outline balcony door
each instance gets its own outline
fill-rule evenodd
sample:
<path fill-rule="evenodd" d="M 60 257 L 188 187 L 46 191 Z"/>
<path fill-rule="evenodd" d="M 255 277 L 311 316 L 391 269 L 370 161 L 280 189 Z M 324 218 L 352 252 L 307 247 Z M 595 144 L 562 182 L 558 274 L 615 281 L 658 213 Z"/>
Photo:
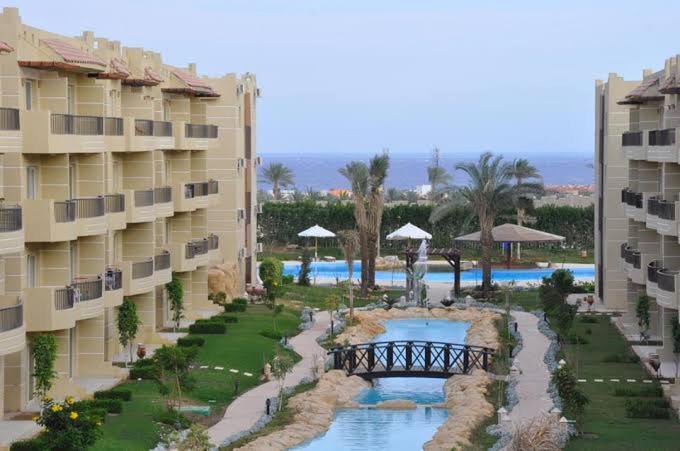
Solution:
<path fill-rule="evenodd" d="M 38 184 L 38 180 L 37 169 L 35 166 L 28 166 L 26 169 L 26 174 L 27 178 L 26 185 L 26 199 L 37 199 Z"/>
<path fill-rule="evenodd" d="M 75 280 L 77 272 L 77 244 L 75 240 L 69 242 L 69 268 L 70 280 L 73 281 Z"/>
<path fill-rule="evenodd" d="M 28 254 L 26 258 L 26 284 L 27 288 L 35 288 L 37 285 L 37 261 L 36 256 L 32 254 Z"/>
<path fill-rule="evenodd" d="M 73 164 L 69 164 L 68 175 L 68 180 L 69 198 L 73 200 L 76 196 L 75 170 L 75 165 Z"/>

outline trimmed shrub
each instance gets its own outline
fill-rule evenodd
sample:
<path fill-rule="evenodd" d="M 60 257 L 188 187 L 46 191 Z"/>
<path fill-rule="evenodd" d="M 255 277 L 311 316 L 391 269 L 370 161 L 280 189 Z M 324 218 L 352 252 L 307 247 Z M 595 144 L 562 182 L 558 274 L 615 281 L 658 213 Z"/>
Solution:
<path fill-rule="evenodd" d="M 245 312 L 247 307 L 248 306 L 244 305 L 231 303 L 229 304 L 225 304 L 224 306 L 224 310 L 226 313 L 230 313 Z"/>
<path fill-rule="evenodd" d="M 189 334 L 222 334 L 226 333 L 226 325 L 222 322 L 196 322 L 189 327 Z"/>
<path fill-rule="evenodd" d="M 199 346 L 203 346 L 205 343 L 205 338 L 201 337 L 193 336 L 187 336 L 185 337 L 178 338 L 177 342 L 177 346 L 184 347 Z"/>
<path fill-rule="evenodd" d="M 259 334 L 264 337 L 276 340 L 281 340 L 283 336 L 280 332 L 270 329 L 260 330 Z"/>
<path fill-rule="evenodd" d="M 666 419 L 670 418 L 669 402 L 664 399 L 626 399 L 625 404 L 626 416 L 630 418 Z"/>
<path fill-rule="evenodd" d="M 589 315 L 584 315 L 579 317 L 580 323 L 595 324 L 599 323 L 599 318 L 595 316 Z"/>
<path fill-rule="evenodd" d="M 638 363 L 640 359 L 637 355 L 631 354 L 621 353 L 616 354 L 611 354 L 604 357 L 602 361 L 606 363 Z"/>
<path fill-rule="evenodd" d="M 87 413 L 91 416 L 98 419 L 99 421 L 103 423 L 106 421 L 107 411 L 105 408 L 91 408 L 87 410 Z"/>
<path fill-rule="evenodd" d="M 48 447 L 46 434 L 42 434 L 34 438 L 26 440 L 21 440 L 13 442 L 10 446 L 10 451 L 43 451 L 50 448 Z"/>
<path fill-rule="evenodd" d="M 144 358 L 146 359 L 141 359 L 134 363 L 130 371 L 129 375 L 130 379 L 140 379 L 153 380 L 157 379 L 158 375 L 158 369 L 153 361 L 148 358 Z"/>
<path fill-rule="evenodd" d="M 191 421 L 187 417 L 180 413 L 172 409 L 160 409 L 154 412 L 153 417 L 154 421 L 171 426 L 171 427 L 175 428 L 178 421 L 181 429 L 187 429 L 191 425 Z"/>
<path fill-rule="evenodd" d="M 113 389 L 111 390 L 97 391 L 93 394 L 95 399 L 119 399 L 123 401 L 130 401 L 132 397 L 132 391 L 125 389 Z"/>
<path fill-rule="evenodd" d="M 85 400 L 74 403 L 74 410 L 89 411 L 93 409 L 105 409 L 109 413 L 113 413 L 117 414 L 121 413 L 123 409 L 123 405 L 121 399 L 96 399 L 92 400 Z"/>
<path fill-rule="evenodd" d="M 649 386 L 643 386 L 635 388 L 626 387 L 624 388 L 616 388 L 614 391 L 614 396 L 621 397 L 659 397 L 663 396 L 663 391 L 660 385 L 651 385 Z"/>
<path fill-rule="evenodd" d="M 282 275 L 282 284 L 285 285 L 289 285 L 294 283 L 294 277 L 292 274 Z"/>
<path fill-rule="evenodd" d="M 225 323 L 237 323 L 238 321 L 238 317 L 231 315 L 221 315 L 213 318 L 217 318 L 221 321 Z"/>
<path fill-rule="evenodd" d="M 242 305 L 247 306 L 248 302 L 248 300 L 244 298 L 234 298 L 231 302 L 232 304 L 237 305 Z"/>

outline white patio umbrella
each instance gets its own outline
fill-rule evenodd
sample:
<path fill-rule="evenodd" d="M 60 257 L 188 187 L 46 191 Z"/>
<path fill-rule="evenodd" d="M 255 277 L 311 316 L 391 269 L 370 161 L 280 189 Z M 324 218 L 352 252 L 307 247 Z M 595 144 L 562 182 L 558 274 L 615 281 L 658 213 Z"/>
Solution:
<path fill-rule="evenodd" d="M 432 239 L 432 235 L 409 222 L 395 231 L 386 236 L 388 240 L 408 240 L 412 239 L 417 240 L 428 240 Z"/>
<path fill-rule="evenodd" d="M 318 260 L 317 251 L 318 253 L 318 238 L 331 238 L 336 236 L 334 233 L 322 227 L 317 224 L 297 234 L 300 237 L 315 237 L 315 260 Z"/>

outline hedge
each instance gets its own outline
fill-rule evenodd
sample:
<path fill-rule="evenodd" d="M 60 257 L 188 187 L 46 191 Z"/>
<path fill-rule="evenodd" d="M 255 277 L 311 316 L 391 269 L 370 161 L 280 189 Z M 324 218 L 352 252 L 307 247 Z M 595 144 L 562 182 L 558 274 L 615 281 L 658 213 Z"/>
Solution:
<path fill-rule="evenodd" d="M 113 389 L 111 390 L 97 391 L 93 394 L 95 399 L 119 399 L 123 401 L 130 401 L 132 398 L 132 391 L 125 389 Z"/>
<path fill-rule="evenodd" d="M 144 358 L 146 359 L 141 359 L 135 362 L 130 370 L 129 377 L 134 380 L 138 379 L 142 379 L 153 380 L 157 379 L 157 372 L 158 370 L 153 361 L 148 358 Z"/>
<path fill-rule="evenodd" d="M 222 322 L 197 322 L 189 326 L 189 333 L 194 334 L 222 334 L 226 333 L 226 325 Z"/>
<path fill-rule="evenodd" d="M 185 337 L 178 338 L 177 342 L 177 346 L 184 347 L 199 346 L 203 346 L 205 343 L 205 338 L 201 337 L 193 336 L 187 336 Z"/>
<path fill-rule="evenodd" d="M 231 315 L 219 315 L 212 318 L 213 320 L 220 321 L 226 323 L 237 323 L 238 321 L 238 317 Z"/>
<path fill-rule="evenodd" d="M 231 302 L 232 304 L 237 305 L 242 305 L 247 306 L 248 302 L 248 300 L 244 298 L 234 298 Z"/>
<path fill-rule="evenodd" d="M 664 399 L 627 399 L 625 402 L 625 406 L 626 416 L 630 418 L 666 419 L 670 418 L 669 402 Z"/>
<path fill-rule="evenodd" d="M 113 413 L 118 414 L 122 412 L 123 408 L 122 400 L 118 399 L 95 399 L 91 400 L 85 400 L 74 403 L 74 409 L 79 410 L 85 411 L 89 411 L 92 409 L 105 409 L 109 413 Z"/>
<path fill-rule="evenodd" d="M 663 390 L 661 386 L 655 385 L 649 386 L 644 386 L 637 388 L 630 388 L 626 387 L 622 388 L 616 388 L 614 391 L 614 396 L 619 397 L 659 397 L 663 396 Z"/>
<path fill-rule="evenodd" d="M 277 340 L 281 340 L 283 336 L 280 332 L 270 329 L 260 330 L 259 334 L 264 337 Z"/>
<path fill-rule="evenodd" d="M 10 446 L 10 451 L 44 451 L 49 448 L 46 443 L 47 441 L 47 436 L 41 435 L 32 439 L 15 441 Z"/>
<path fill-rule="evenodd" d="M 248 306 L 244 305 L 231 303 L 229 304 L 225 304 L 224 307 L 224 311 L 227 313 L 245 312 L 247 307 Z"/>

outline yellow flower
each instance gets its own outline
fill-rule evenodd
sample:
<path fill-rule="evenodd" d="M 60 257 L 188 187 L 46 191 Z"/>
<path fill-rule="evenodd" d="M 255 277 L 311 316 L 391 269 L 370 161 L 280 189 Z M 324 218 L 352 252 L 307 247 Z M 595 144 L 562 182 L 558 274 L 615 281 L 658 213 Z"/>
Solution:
<path fill-rule="evenodd" d="M 102 423 L 98 421 L 96 424 L 98 426 L 102 426 Z"/>
<path fill-rule="evenodd" d="M 53 406 L 52 404 L 51 410 L 54 412 L 59 412 L 59 411 L 63 410 L 62 406 L 58 404 L 54 404 Z"/>
<path fill-rule="evenodd" d="M 70 413 L 70 419 L 75 420 L 78 418 L 78 413 L 74 411 Z"/>
<path fill-rule="evenodd" d="M 45 396 L 42 398 L 43 402 L 48 403 L 53 400 L 52 399 L 52 398 L 49 397 L 49 396 Z"/>
<path fill-rule="evenodd" d="M 67 400 L 65 400 L 68 405 L 70 405 L 74 403 L 74 398 L 70 396 L 65 399 Z"/>
<path fill-rule="evenodd" d="M 32 419 L 33 421 L 37 421 L 39 418 L 39 416 L 33 416 Z"/>

